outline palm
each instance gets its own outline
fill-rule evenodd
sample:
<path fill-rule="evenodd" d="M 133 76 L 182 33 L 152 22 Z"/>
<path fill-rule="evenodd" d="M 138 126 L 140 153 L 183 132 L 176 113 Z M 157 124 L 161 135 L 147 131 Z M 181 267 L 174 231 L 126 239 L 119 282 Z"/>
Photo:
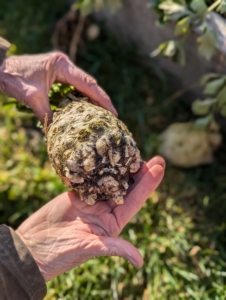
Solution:
<path fill-rule="evenodd" d="M 161 180 L 163 175 L 164 162 L 161 158 L 156 157 L 143 166 L 141 170 L 134 176 L 135 182 L 130 189 L 123 205 L 117 206 L 113 201 L 99 202 L 92 206 L 89 206 L 83 202 L 72 192 L 64 193 L 53 200 L 32 216 L 19 227 L 18 233 L 26 243 L 37 263 L 46 280 L 49 280 L 62 273 L 86 261 L 93 256 L 120 256 L 129 260 L 138 267 L 142 265 L 142 258 L 137 249 L 128 242 L 118 238 L 117 237 L 123 228 L 129 221 L 139 210 L 152 191 L 157 187 Z"/>

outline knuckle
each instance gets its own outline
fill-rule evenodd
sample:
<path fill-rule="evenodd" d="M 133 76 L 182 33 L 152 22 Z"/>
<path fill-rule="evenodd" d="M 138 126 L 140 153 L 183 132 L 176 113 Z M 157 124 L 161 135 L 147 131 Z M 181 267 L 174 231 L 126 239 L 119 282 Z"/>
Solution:
<path fill-rule="evenodd" d="M 4 72 L 5 77 L 7 76 L 11 76 L 11 72 L 12 73 L 17 69 L 18 61 L 18 60 L 17 56 L 13 56 L 9 57 L 4 60 L 2 65 L 1 66 L 1 71 Z"/>
<path fill-rule="evenodd" d="M 68 58 L 67 55 L 62 52 L 58 51 L 57 51 L 53 53 L 53 57 L 56 59 L 61 59 L 59 60 L 63 59 L 67 59 Z"/>
<path fill-rule="evenodd" d="M 51 63 L 53 66 L 57 66 L 63 63 L 64 63 L 69 60 L 67 56 L 67 55 L 62 52 L 57 51 L 57 52 L 52 53 L 52 55 L 50 57 Z"/>
<path fill-rule="evenodd" d="M 87 74 L 84 74 L 84 76 L 83 80 L 87 85 L 88 86 L 91 88 L 96 87 L 97 87 L 97 82 L 94 78 Z"/>

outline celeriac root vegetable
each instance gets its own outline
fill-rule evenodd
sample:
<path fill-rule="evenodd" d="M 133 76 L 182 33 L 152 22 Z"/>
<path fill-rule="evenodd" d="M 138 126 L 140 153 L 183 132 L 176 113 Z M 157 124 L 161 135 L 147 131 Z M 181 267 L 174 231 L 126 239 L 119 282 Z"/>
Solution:
<path fill-rule="evenodd" d="M 159 153 L 175 166 L 186 168 L 194 167 L 199 165 L 213 163 L 213 152 L 220 146 L 222 139 L 221 133 L 215 132 L 210 132 L 206 130 L 197 130 L 195 123 L 189 122 L 187 123 L 176 123 L 171 125 L 161 134 L 160 139 L 161 144 L 160 146 Z"/>
<path fill-rule="evenodd" d="M 47 147 L 50 160 L 53 166 L 65 185 L 71 188 L 80 196 L 81 200 L 91 205 L 100 200 L 106 200 L 111 198 L 118 204 L 122 204 L 131 180 L 128 174 L 137 172 L 139 170 L 141 163 L 140 153 L 130 133 L 124 123 L 118 119 L 110 112 L 102 108 L 91 103 L 88 98 L 79 96 L 77 92 L 68 93 L 64 102 L 66 106 L 54 113 L 53 121 L 49 126 L 44 128 L 46 136 Z"/>

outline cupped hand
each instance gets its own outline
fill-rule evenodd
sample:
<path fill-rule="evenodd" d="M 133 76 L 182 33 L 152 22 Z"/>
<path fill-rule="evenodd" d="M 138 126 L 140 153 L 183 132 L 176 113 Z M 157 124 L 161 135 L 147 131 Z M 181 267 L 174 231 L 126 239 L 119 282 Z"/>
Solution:
<path fill-rule="evenodd" d="M 28 106 L 33 110 L 43 124 L 46 112 L 50 121 L 52 117 L 52 111 L 51 111 L 48 97 L 48 93 L 53 83 L 56 82 L 65 83 L 73 86 L 78 90 L 90 98 L 92 102 L 103 107 L 117 115 L 117 112 L 113 106 L 109 97 L 98 85 L 95 79 L 74 65 L 65 54 L 59 52 L 36 55 L 32 55 L 12 56 L 6 59 L 0 67 L 0 91 L 5 94 L 14 98 Z"/>
<path fill-rule="evenodd" d="M 125 199 L 124 204 L 117 206 L 114 201 L 98 202 L 92 206 L 90 206 L 83 202 L 72 192 L 65 193 L 52 200 L 29 218 L 18 228 L 17 233 L 27 246 L 34 258 L 45 280 L 48 281 L 61 274 L 81 264 L 95 256 L 119 256 L 128 260 L 137 267 L 141 267 L 144 262 L 138 250 L 130 243 L 118 237 L 123 228 L 140 209 L 150 194 L 154 191 L 161 181 L 164 173 L 165 163 L 161 157 L 156 157 L 144 164 L 138 173 L 134 177 L 135 183 L 131 186 Z"/>

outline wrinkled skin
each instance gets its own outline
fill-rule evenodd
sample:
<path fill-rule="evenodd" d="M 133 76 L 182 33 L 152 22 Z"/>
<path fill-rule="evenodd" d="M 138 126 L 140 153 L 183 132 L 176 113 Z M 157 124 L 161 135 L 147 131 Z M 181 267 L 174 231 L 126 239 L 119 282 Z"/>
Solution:
<path fill-rule="evenodd" d="M 143 166 L 135 176 L 135 183 L 130 188 L 123 205 L 118 206 L 111 200 L 104 202 L 99 202 L 92 206 L 80 201 L 78 197 L 72 192 L 62 194 L 48 203 L 30 217 L 18 228 L 17 233 L 28 247 L 38 266 L 45 280 L 49 281 L 58 275 L 81 264 L 94 256 L 121 256 L 128 260 L 137 267 L 141 267 L 143 263 L 142 258 L 137 249 L 128 242 L 117 238 L 123 228 L 140 209 L 148 197 L 160 183 L 164 173 L 165 163 L 160 157 L 156 157 Z M 94 79 L 72 64 L 65 54 L 59 53 L 49 53 L 40 55 L 13 56 L 5 60 L 0 67 L 0 91 L 26 104 L 35 112 L 42 123 L 47 112 L 50 121 L 52 117 L 52 112 L 49 105 L 48 92 L 52 82 L 60 82 L 70 84 L 89 97 L 95 103 L 118 115 L 106 93 L 99 87 Z"/>
<path fill-rule="evenodd" d="M 72 192 L 64 193 L 51 201 L 29 218 L 18 228 L 17 232 L 29 249 L 37 263 L 45 281 L 49 281 L 58 275 L 75 267 L 85 262 L 94 256 L 119 256 L 129 260 L 135 267 L 141 267 L 144 262 L 138 250 L 128 242 L 117 237 L 123 228 L 140 209 L 148 197 L 155 189 L 159 184 L 163 176 L 165 165 L 163 159 L 159 157 L 155 157 L 147 163 L 145 163 L 141 169 L 134 177 L 136 183 L 131 187 L 123 205 L 118 206 L 111 200 L 104 202 L 99 202 L 92 206 L 90 206 L 83 202 Z"/>
<path fill-rule="evenodd" d="M 47 119 L 52 120 L 52 112 L 49 104 L 48 93 L 51 87 L 54 82 L 59 82 L 72 85 L 81 92 L 89 97 L 94 104 L 99 105 L 117 115 L 117 112 L 113 106 L 109 97 L 97 84 L 96 80 L 74 65 L 65 54 L 58 52 L 36 55 L 32 55 L 12 56 L 6 59 L 0 67 L 0 91 L 3 93 L 15 98 L 22 103 L 26 104 L 33 110 L 43 124 L 45 117 L 45 113 L 49 114 Z"/>

